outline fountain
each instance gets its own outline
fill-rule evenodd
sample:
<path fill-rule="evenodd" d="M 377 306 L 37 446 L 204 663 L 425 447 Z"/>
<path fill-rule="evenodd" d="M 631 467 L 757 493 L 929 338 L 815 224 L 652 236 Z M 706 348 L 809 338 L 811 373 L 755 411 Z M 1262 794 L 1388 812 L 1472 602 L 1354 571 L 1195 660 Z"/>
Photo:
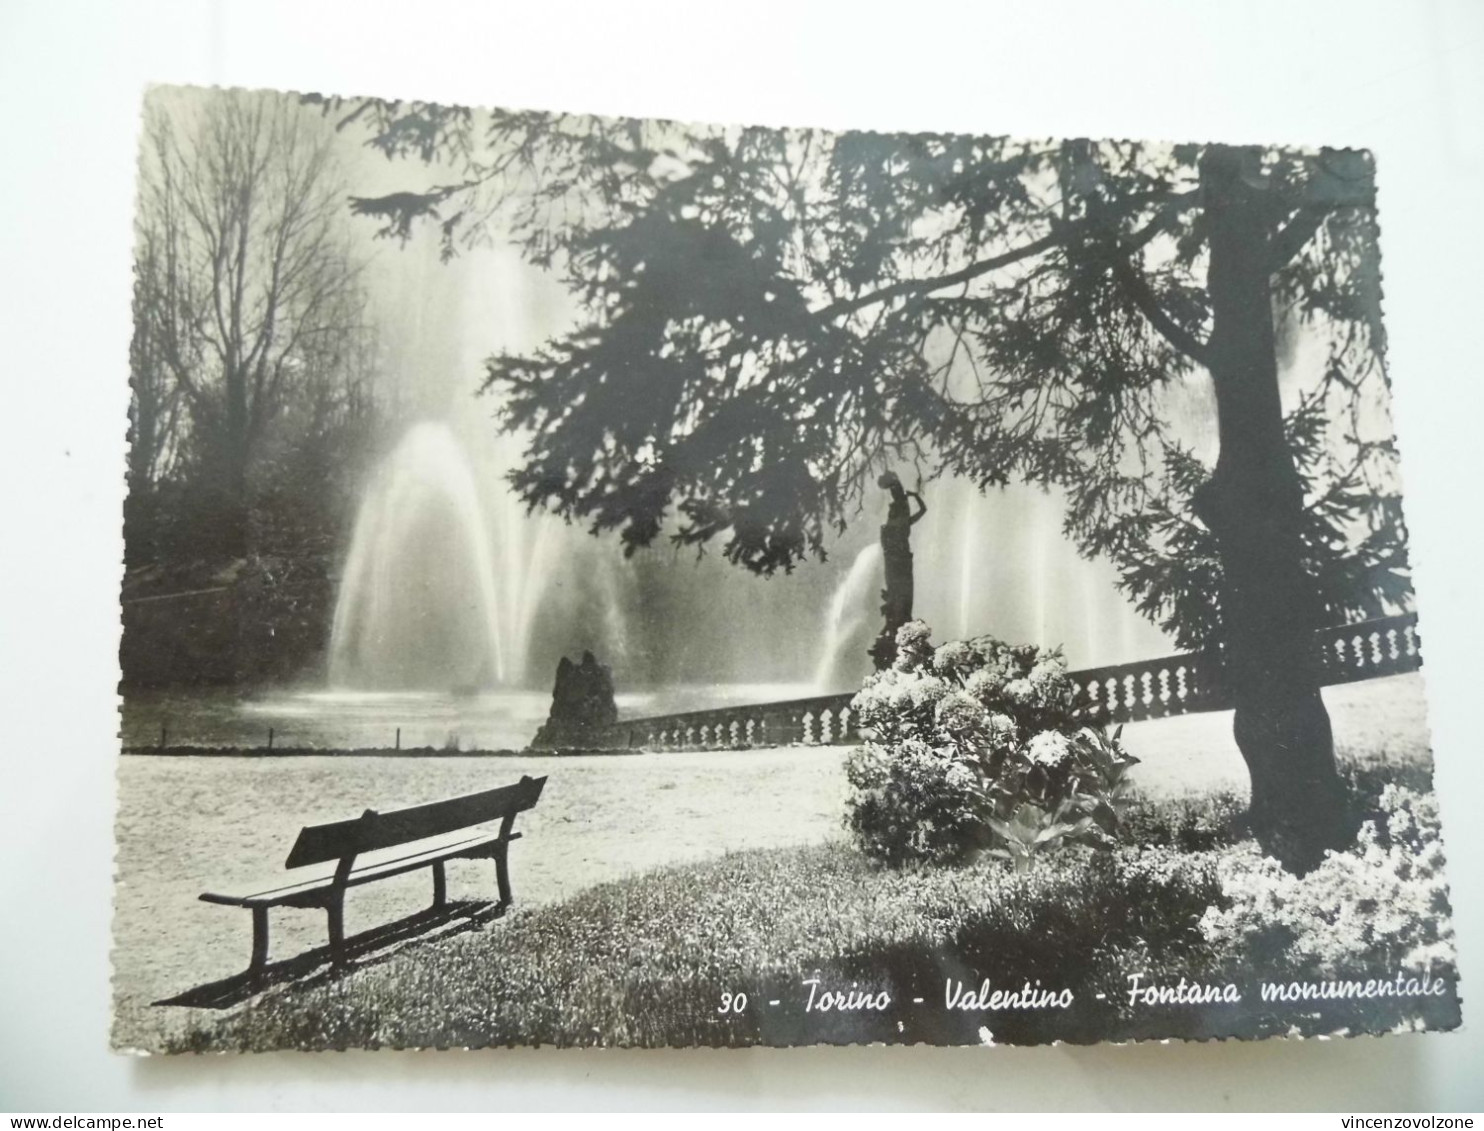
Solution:
<path fill-rule="evenodd" d="M 517 673 L 497 580 L 489 533 L 477 485 L 462 446 L 447 425 L 423 421 L 410 429 L 368 486 L 358 514 L 333 618 L 329 670 L 331 687 L 373 690 L 477 690 L 505 682 Z"/>
<path fill-rule="evenodd" d="M 835 686 L 845 674 L 856 681 L 863 672 L 846 673 L 840 670 L 843 649 L 861 634 L 862 628 L 868 625 L 874 630 L 879 618 L 878 601 L 874 599 L 880 587 L 882 552 L 879 543 L 873 542 L 859 552 L 851 567 L 834 592 L 827 613 L 821 653 L 814 677 L 814 685 L 821 694 L 841 689 Z M 865 668 L 866 649 L 862 643 L 858 667 Z"/>
<path fill-rule="evenodd" d="M 988 633 L 1011 641 L 1063 647 L 1069 664 L 1085 667 L 1149 658 L 1174 651 L 1173 641 L 1138 613 L 1116 586 L 1117 573 L 1108 562 L 1082 560 L 1060 530 L 1065 504 L 1061 497 L 1021 483 L 985 494 L 969 481 L 946 476 L 928 486 L 928 513 L 913 535 L 916 579 L 914 614 L 929 623 L 938 642 Z M 865 642 L 880 626 L 879 600 L 880 548 L 874 541 L 861 550 L 832 592 L 820 635 L 813 685 L 822 693 L 841 691 L 870 671 L 864 657 Z M 851 664 L 853 650 L 860 651 L 859 663 Z"/>
<path fill-rule="evenodd" d="M 1010 641 L 1062 647 L 1072 667 L 1086 667 L 1155 657 L 1175 650 L 1172 640 L 1140 614 L 1117 586 L 1118 573 L 1109 561 L 1083 559 L 1062 531 L 1067 500 L 1059 493 L 1020 483 L 982 493 L 972 482 L 946 476 L 930 485 L 929 512 L 913 536 L 918 574 L 916 614 L 932 626 L 939 641 L 989 634 Z"/>

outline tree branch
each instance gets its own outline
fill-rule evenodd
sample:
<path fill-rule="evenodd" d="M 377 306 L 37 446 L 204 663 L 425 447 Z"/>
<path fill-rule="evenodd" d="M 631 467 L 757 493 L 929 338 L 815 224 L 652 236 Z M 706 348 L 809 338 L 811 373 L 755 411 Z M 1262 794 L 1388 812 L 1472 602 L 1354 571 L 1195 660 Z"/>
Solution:
<path fill-rule="evenodd" d="M 1307 182 L 1303 185 L 1302 202 L 1283 229 L 1271 236 L 1269 248 L 1271 270 L 1276 271 L 1287 265 L 1307 245 L 1330 214 L 1342 207 L 1374 207 L 1375 195 L 1373 166 L 1368 152 L 1355 150 L 1325 150 L 1309 161 Z"/>
<path fill-rule="evenodd" d="M 888 302 L 897 297 L 922 295 L 970 281 L 975 278 L 1040 254 L 1063 243 L 1066 236 L 1061 232 L 1055 232 L 1009 252 L 972 263 L 957 271 L 930 278 L 904 280 L 851 299 L 838 301 L 815 312 L 820 318 L 835 318 L 847 315 L 874 304 Z"/>
<path fill-rule="evenodd" d="M 1322 225 L 1335 206 L 1331 204 L 1307 204 L 1300 207 L 1284 227 L 1273 234 L 1269 241 L 1269 262 L 1271 271 L 1280 270 L 1296 257 Z"/>
<path fill-rule="evenodd" d="M 1135 257 L 1165 229 L 1179 204 L 1194 201 L 1197 195 L 1195 190 L 1174 195 L 1162 205 L 1143 227 L 1134 232 L 1125 240 L 1119 240 L 1113 259 L 1113 274 L 1148 323 L 1179 352 L 1198 364 L 1206 365 L 1207 347 L 1195 335 L 1177 323 L 1164 311 L 1141 269 L 1135 263 Z M 1098 220 L 1107 223 L 1107 214 L 1099 208 Z"/>
<path fill-rule="evenodd" d="M 1163 310 L 1142 272 L 1129 261 L 1120 257 L 1114 267 L 1115 274 L 1128 293 L 1132 301 L 1152 327 L 1176 349 L 1191 360 L 1202 366 L 1208 366 L 1208 347 L 1193 334 L 1177 323 Z"/>
<path fill-rule="evenodd" d="M 1101 223 L 1159 200 L 1163 205 L 1155 218 L 1131 238 L 1130 250 L 1137 250 L 1149 242 L 1163 226 L 1171 206 L 1194 199 L 1195 192 L 1168 193 L 1162 190 L 1156 193 L 1130 194 L 1114 208 L 1102 210 L 1097 216 L 1067 223 L 1057 223 L 1054 230 L 1041 238 L 1000 255 L 976 261 L 959 270 L 931 278 L 904 280 L 851 299 L 840 300 L 815 312 L 818 317 L 835 318 L 850 314 L 867 306 L 905 296 L 918 296 L 968 282 L 976 278 L 1040 254 L 1066 242 L 1083 226 Z"/>

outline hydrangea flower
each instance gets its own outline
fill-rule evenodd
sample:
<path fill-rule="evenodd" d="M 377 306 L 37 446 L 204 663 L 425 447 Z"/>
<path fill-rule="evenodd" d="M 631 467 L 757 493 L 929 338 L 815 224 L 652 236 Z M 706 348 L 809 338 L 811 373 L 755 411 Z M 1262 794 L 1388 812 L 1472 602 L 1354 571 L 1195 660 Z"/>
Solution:
<path fill-rule="evenodd" d="M 1057 653 L 1044 654 L 1032 667 L 1026 677 L 1034 686 L 1046 688 L 1054 686 L 1067 677 L 1067 668 L 1064 659 Z"/>
<path fill-rule="evenodd" d="M 982 669 L 972 673 L 964 683 L 965 691 L 979 701 L 987 706 L 999 700 L 1003 681 L 997 678 L 988 669 Z"/>
<path fill-rule="evenodd" d="M 932 657 L 932 667 L 935 672 L 946 674 L 953 674 L 971 667 L 975 662 L 976 654 L 968 643 L 961 641 L 953 641 L 944 644 L 937 648 Z"/>
<path fill-rule="evenodd" d="M 936 704 L 936 719 L 940 728 L 952 736 L 963 736 L 983 731 L 988 720 L 983 705 L 969 695 L 961 691 L 951 691 Z"/>
<path fill-rule="evenodd" d="M 1063 765 L 1071 756 L 1070 743 L 1066 736 L 1054 731 L 1044 731 L 1032 737 L 1027 745 L 1027 757 L 1034 764 L 1050 769 Z"/>
<path fill-rule="evenodd" d="M 898 629 L 896 639 L 897 655 L 893 666 L 900 671 L 914 671 L 926 666 L 933 654 L 929 627 L 919 619 L 905 623 Z"/>
<path fill-rule="evenodd" d="M 911 702 L 914 708 L 936 711 L 938 705 L 949 693 L 949 686 L 943 680 L 930 676 L 919 676 L 908 685 Z"/>
<path fill-rule="evenodd" d="M 997 712 L 989 715 L 987 720 L 986 733 L 990 744 L 993 748 L 1000 749 L 1015 745 L 1018 739 L 1018 729 L 1013 719 L 1006 714 Z"/>
<path fill-rule="evenodd" d="M 1031 705 L 1036 701 L 1037 697 L 1036 687 L 1027 679 L 1022 678 L 1010 681 L 1004 685 L 1003 690 L 1004 696 L 1016 704 L 1025 705 Z"/>

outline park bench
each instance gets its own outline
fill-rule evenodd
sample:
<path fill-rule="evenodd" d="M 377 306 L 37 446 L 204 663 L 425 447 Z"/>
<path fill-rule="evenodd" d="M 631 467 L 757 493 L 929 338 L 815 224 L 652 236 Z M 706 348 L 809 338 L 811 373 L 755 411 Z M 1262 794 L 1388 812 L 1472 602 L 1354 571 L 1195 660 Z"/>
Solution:
<path fill-rule="evenodd" d="M 302 828 L 286 861 L 286 869 L 335 862 L 334 872 L 244 895 L 203 894 L 198 898 L 209 903 L 248 908 L 252 911 L 253 936 L 250 972 L 262 970 L 268 955 L 268 912 L 273 907 L 318 908 L 326 911 L 332 961 L 339 966 L 344 960 L 343 904 L 346 890 L 423 868 L 432 869 L 434 909 L 444 907 L 447 901 L 445 863 L 457 859 L 494 859 L 500 909 L 512 902 L 508 868 L 508 845 L 522 834 L 511 831 L 517 814 L 535 807 L 547 779 L 524 776 L 513 785 L 382 814 L 368 809 L 357 818 Z M 498 830 L 471 831 L 499 820 Z"/>

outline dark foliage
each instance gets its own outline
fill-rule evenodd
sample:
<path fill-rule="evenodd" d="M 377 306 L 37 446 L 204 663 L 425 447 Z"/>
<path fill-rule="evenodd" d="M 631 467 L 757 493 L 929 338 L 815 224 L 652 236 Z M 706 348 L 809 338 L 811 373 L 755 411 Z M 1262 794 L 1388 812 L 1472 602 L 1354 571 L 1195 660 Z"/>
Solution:
<path fill-rule="evenodd" d="M 520 241 L 533 262 L 561 269 L 587 306 L 587 323 L 533 355 L 492 359 L 488 379 L 510 397 L 506 423 L 531 435 L 527 462 L 512 478 L 522 497 L 643 547 L 666 531 L 682 546 L 719 542 L 728 560 L 766 574 L 824 554 L 829 536 L 849 520 L 878 469 L 901 461 L 968 476 L 986 488 L 1022 478 L 1067 490 L 1067 532 L 1085 552 L 1111 557 L 1139 608 L 1192 648 L 1211 643 L 1220 617 L 1222 568 L 1212 537 L 1190 506 L 1211 465 L 1189 436 L 1188 385 L 1206 359 L 1208 235 L 1198 170 L 1203 147 L 1113 142 L 1023 142 L 981 137 L 729 129 L 533 112 L 480 113 L 423 103 L 323 102 L 341 128 L 358 124 L 387 156 L 437 160 L 460 170 L 460 180 L 354 203 L 390 236 L 407 239 L 421 220 L 438 224 L 446 255 L 497 228 Z M 1385 401 L 1370 160 L 1355 151 L 1268 150 L 1252 166 L 1269 196 L 1274 293 L 1289 332 L 1316 334 L 1329 351 L 1324 380 L 1289 409 L 1288 438 L 1305 492 L 1304 566 L 1315 581 L 1324 618 L 1368 616 L 1406 601 L 1410 586 L 1389 441 L 1362 427 L 1362 411 Z"/>

